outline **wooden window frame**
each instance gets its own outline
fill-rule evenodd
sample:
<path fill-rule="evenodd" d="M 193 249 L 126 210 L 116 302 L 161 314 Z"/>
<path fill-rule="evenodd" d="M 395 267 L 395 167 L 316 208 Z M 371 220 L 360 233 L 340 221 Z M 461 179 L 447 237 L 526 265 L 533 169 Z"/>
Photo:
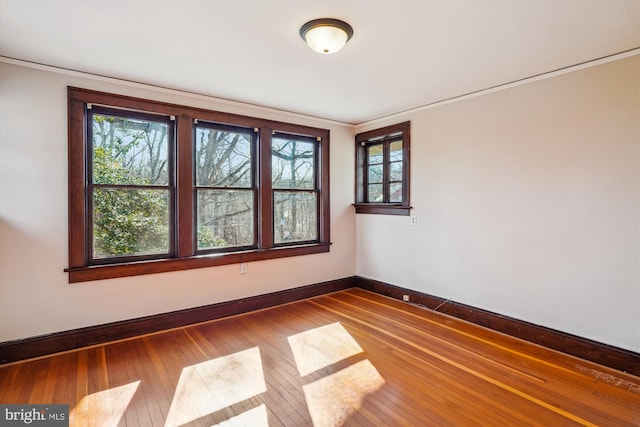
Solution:
<path fill-rule="evenodd" d="M 408 121 L 357 134 L 355 138 L 356 148 L 356 176 L 355 201 L 354 206 L 357 214 L 377 214 L 410 216 L 410 198 L 410 122 Z M 368 179 L 367 174 L 367 146 L 378 143 L 383 143 L 385 153 L 383 166 L 384 170 L 384 191 L 389 192 L 389 166 L 388 145 L 394 140 L 398 140 L 394 136 L 400 133 L 403 143 L 402 202 L 368 202 L 366 199 Z"/>
<path fill-rule="evenodd" d="M 119 263 L 131 262 L 172 257 L 175 253 L 175 187 L 174 171 L 175 147 L 175 121 L 168 116 L 156 115 L 131 111 L 125 111 L 97 105 L 86 109 L 87 118 L 85 122 L 87 139 L 85 160 L 86 164 L 87 190 L 86 210 L 87 215 L 93 212 L 93 195 L 95 188 L 131 189 L 154 188 L 165 187 L 168 192 L 168 219 L 169 223 L 168 252 L 153 254 L 95 258 L 93 245 L 94 241 L 93 231 L 89 219 L 85 220 L 86 230 L 86 251 L 88 258 L 88 264 L 95 265 L 113 263 L 113 259 L 117 259 Z M 167 137 L 168 143 L 168 182 L 165 186 L 146 185 L 100 184 L 94 183 L 93 174 L 93 145 L 89 141 L 93 139 L 93 123 L 91 118 L 95 115 L 119 116 L 139 120 L 161 122 L 167 125 L 168 131 Z"/>
<path fill-rule="evenodd" d="M 199 120 L 194 125 L 194 147 L 196 127 L 211 129 L 232 131 L 233 132 L 240 132 L 243 130 L 247 132 L 251 129 L 252 134 L 251 153 L 251 187 L 242 189 L 253 192 L 254 212 L 255 212 L 253 226 L 253 241 L 251 245 L 247 245 L 243 247 L 234 247 L 214 248 L 200 249 L 197 242 L 198 238 L 198 232 L 197 227 L 194 227 L 194 250 L 197 255 L 220 253 L 247 250 L 255 250 L 259 248 L 258 236 L 259 236 L 257 215 L 259 215 L 257 202 L 259 193 L 258 182 L 256 177 L 258 168 L 257 161 L 258 129 L 218 123 L 206 122 Z M 221 187 L 198 185 L 196 177 L 196 172 L 194 169 L 194 196 L 193 200 L 194 206 L 194 224 L 198 224 L 197 209 L 197 202 L 198 190 L 207 188 L 228 189 L 228 187 Z"/>
<path fill-rule="evenodd" d="M 329 130 L 150 100 L 72 87 L 68 87 L 68 194 L 69 266 L 65 270 L 69 275 L 70 283 L 191 269 L 319 253 L 330 251 Z M 92 105 L 175 118 L 175 192 L 174 253 L 166 258 L 95 264 L 91 260 L 89 252 L 89 231 L 88 176 L 87 107 Z M 197 254 L 195 226 L 194 120 L 244 127 L 256 128 L 258 132 L 257 155 L 258 204 L 257 209 L 258 249 L 253 249 L 211 254 Z M 274 246 L 273 241 L 273 200 L 271 188 L 271 137 L 274 131 L 315 138 L 318 142 L 318 154 L 317 187 L 319 192 L 318 215 L 318 241 L 290 246 Z"/>
<path fill-rule="evenodd" d="M 318 172 L 321 170 L 319 162 L 319 138 L 306 135 L 297 135 L 275 130 L 272 135 L 281 138 L 286 137 L 300 141 L 314 144 L 314 177 L 313 188 L 309 189 L 291 188 L 271 188 L 272 197 L 272 201 L 275 201 L 276 193 L 279 192 L 305 192 L 312 193 L 316 196 L 317 204 L 320 205 L 320 180 L 321 176 Z M 320 240 L 319 232 L 321 228 L 319 215 L 316 216 L 316 229 L 318 234 L 316 238 L 311 241 L 280 242 L 280 243 L 273 242 L 274 247 L 279 247 L 294 246 L 300 244 L 312 244 Z M 272 205 L 272 232 L 275 236 L 275 202 Z M 270 183 L 273 184 L 273 179 Z"/>

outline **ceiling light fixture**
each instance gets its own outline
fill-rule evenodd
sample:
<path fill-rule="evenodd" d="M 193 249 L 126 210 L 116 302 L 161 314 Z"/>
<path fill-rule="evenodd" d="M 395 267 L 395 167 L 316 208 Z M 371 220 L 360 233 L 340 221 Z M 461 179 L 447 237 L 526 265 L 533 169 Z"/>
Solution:
<path fill-rule="evenodd" d="M 327 18 L 322 18 L 310 21 L 304 24 L 300 29 L 300 35 L 312 50 L 324 54 L 331 54 L 340 50 L 353 35 L 353 28 L 347 23 L 337 19 Z"/>

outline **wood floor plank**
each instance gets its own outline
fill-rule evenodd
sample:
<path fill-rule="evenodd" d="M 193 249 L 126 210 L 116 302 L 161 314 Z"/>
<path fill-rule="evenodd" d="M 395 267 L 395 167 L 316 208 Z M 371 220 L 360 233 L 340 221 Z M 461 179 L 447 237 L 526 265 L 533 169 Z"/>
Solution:
<path fill-rule="evenodd" d="M 73 411 L 72 426 L 106 425 L 133 426 L 207 426 L 230 423 L 279 426 L 358 426 L 477 425 L 484 426 L 640 425 L 640 378 L 513 338 L 464 321 L 360 289 L 350 289 L 281 306 L 132 339 L 0 367 L 0 403 L 67 403 Z"/>
<path fill-rule="evenodd" d="M 47 367 L 52 362 L 49 360 L 41 360 L 34 363 L 36 366 L 34 370 L 35 372 L 33 383 L 34 384 L 28 399 L 30 401 L 43 401 L 43 396 L 45 391 L 47 375 L 49 371 Z"/>
<path fill-rule="evenodd" d="M 18 404 L 28 399 L 28 395 L 31 394 L 31 389 L 28 384 L 29 378 L 26 371 L 30 368 L 26 362 L 25 364 L 16 365 L 9 368 L 10 372 L 4 370 L 2 376 L 6 378 L 5 384 L 3 388 L 4 395 L 1 403 L 12 404 Z"/>

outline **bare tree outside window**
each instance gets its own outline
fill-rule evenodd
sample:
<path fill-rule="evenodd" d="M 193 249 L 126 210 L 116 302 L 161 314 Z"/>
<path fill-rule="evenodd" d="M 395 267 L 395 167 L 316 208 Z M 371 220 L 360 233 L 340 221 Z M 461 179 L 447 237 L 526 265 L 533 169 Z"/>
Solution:
<path fill-rule="evenodd" d="M 197 125 L 196 130 L 195 159 L 197 198 L 197 232 L 198 250 L 251 246 L 255 245 L 255 193 L 253 173 L 253 157 L 255 136 L 252 130 L 211 125 Z"/>
<path fill-rule="evenodd" d="M 318 209 L 316 174 L 316 142 L 308 138 L 281 135 L 277 133 L 272 140 L 272 184 L 274 191 L 274 243 L 279 244 L 306 241 L 316 241 L 318 237 L 317 215 Z"/>

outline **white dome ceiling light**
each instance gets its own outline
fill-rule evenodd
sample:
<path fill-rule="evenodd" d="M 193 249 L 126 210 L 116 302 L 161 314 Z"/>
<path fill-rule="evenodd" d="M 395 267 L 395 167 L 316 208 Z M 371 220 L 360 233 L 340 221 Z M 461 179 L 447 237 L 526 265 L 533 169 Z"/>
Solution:
<path fill-rule="evenodd" d="M 305 41 L 311 49 L 322 54 L 331 54 L 340 50 L 353 35 L 353 28 L 347 23 L 338 19 L 326 18 L 321 18 L 310 21 L 304 24 L 300 29 L 300 35 Z"/>

